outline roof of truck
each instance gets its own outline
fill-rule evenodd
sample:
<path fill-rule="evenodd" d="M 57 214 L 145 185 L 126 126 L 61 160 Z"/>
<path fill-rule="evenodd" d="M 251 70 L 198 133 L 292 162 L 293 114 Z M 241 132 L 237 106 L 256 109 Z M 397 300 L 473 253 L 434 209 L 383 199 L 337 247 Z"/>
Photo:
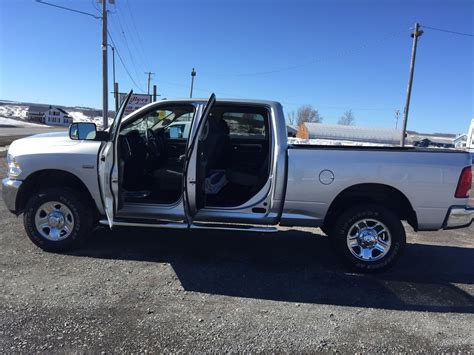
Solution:
<path fill-rule="evenodd" d="M 240 99 L 232 98 L 216 98 L 216 102 L 219 103 L 233 102 L 238 103 L 254 104 L 271 105 L 279 105 L 280 103 L 276 101 L 269 100 L 253 99 L 246 99 L 238 98 Z M 193 102 L 198 103 L 207 102 L 209 98 L 165 98 L 160 101 L 181 102 Z"/>

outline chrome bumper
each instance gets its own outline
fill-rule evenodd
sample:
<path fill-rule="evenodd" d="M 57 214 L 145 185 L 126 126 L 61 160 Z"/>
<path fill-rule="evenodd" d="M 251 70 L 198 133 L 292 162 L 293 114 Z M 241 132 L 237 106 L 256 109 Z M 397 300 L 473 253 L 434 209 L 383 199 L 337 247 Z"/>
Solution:
<path fill-rule="evenodd" d="M 464 206 L 466 207 L 452 207 L 448 213 L 444 229 L 468 227 L 472 222 L 474 218 L 474 207 Z"/>
<path fill-rule="evenodd" d="M 3 200 L 7 207 L 12 213 L 16 213 L 16 201 L 17 197 L 22 181 L 20 180 L 15 180 L 8 178 L 2 179 L 2 196 Z"/>

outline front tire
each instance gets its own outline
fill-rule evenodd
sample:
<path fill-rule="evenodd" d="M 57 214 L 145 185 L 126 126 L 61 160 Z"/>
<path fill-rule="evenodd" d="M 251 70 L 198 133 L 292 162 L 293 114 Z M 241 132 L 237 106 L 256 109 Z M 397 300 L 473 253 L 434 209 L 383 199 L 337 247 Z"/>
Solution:
<path fill-rule="evenodd" d="M 340 215 L 331 231 L 332 244 L 345 263 L 353 269 L 362 272 L 372 272 L 381 271 L 391 267 L 397 261 L 405 247 L 406 241 L 406 236 L 404 228 L 400 220 L 394 213 L 380 205 L 366 204 L 368 205 L 359 205 L 351 208 Z"/>
<path fill-rule="evenodd" d="M 74 192 L 69 190 L 52 188 L 35 193 L 28 201 L 24 213 L 24 226 L 30 240 L 36 245 L 45 251 L 54 252 L 59 252 L 72 250 L 78 247 L 86 238 L 91 226 L 92 217 L 86 206 L 88 206 Z"/>

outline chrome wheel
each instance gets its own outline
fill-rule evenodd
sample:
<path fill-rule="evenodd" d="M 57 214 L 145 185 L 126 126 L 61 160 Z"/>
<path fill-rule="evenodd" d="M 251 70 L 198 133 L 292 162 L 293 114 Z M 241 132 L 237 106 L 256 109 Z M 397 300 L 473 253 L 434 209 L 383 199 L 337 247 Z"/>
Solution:
<path fill-rule="evenodd" d="M 38 209 L 35 215 L 35 225 L 41 236 L 51 241 L 58 241 L 66 239 L 71 233 L 74 227 L 74 218 L 70 209 L 64 203 L 56 201 L 50 201 L 41 205 Z"/>
<path fill-rule="evenodd" d="M 357 258 L 364 261 L 375 261 L 384 257 L 390 249 L 392 240 L 390 232 L 386 226 L 380 221 L 373 219 L 362 219 L 353 224 L 349 229 L 346 240 L 347 240 L 347 246 L 352 254 Z"/>

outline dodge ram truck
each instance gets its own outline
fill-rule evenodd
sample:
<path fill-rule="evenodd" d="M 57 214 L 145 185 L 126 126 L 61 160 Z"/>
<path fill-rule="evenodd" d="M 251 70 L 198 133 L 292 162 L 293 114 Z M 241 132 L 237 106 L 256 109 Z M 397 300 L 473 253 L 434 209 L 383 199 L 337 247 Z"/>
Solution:
<path fill-rule="evenodd" d="M 94 123 L 72 123 L 68 132 L 41 134 L 13 141 L 8 150 L 8 177 L 3 180 L 3 199 L 10 211 L 18 215 L 23 214 L 24 227 L 31 241 L 46 251 L 61 251 L 77 247 L 97 225 L 184 229 L 218 229 L 260 232 L 276 231 L 278 226 L 295 226 L 318 227 L 328 236 L 337 252 L 348 265 L 357 270 L 369 272 L 389 268 L 402 253 L 406 242 L 404 220 L 416 231 L 431 231 L 469 226 L 473 221 L 474 211 L 467 205 L 472 181 L 471 163 L 469 153 L 453 150 L 438 150 L 407 147 L 355 147 L 288 144 L 286 126 L 282 107 L 278 102 L 251 100 L 216 100 L 214 93 L 209 100 L 195 99 L 165 100 L 151 103 L 123 118 L 131 92 L 123 102 L 110 128 L 99 132 Z"/>

